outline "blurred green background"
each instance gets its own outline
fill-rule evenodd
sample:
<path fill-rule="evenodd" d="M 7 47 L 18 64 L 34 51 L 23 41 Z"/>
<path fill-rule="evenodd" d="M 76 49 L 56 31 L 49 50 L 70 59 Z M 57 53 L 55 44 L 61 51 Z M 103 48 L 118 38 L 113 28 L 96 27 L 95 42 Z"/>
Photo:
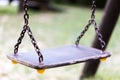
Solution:
<path fill-rule="evenodd" d="M 82 70 L 84 63 L 69 66 L 46 70 L 44 74 L 39 74 L 33 69 L 24 66 L 19 64 L 15 65 L 11 64 L 11 61 L 7 59 L 6 55 L 10 53 L 13 53 L 14 46 L 21 31 L 23 26 L 23 13 L 18 13 L 18 7 L 16 6 L 11 5 L 7 5 L 5 6 L 0 6 L 0 37 L 1 35 L 0 42 L 0 80 L 78 80 L 79 77 L 82 71 Z M 59 12 L 45 11 L 36 12 L 32 10 L 29 11 L 30 15 L 30 20 L 29 24 L 38 43 L 41 49 L 45 49 L 57 47 L 74 44 L 75 41 L 80 32 L 81 32 L 88 21 L 90 17 L 91 13 L 90 7 L 69 5 L 57 4 L 52 4 L 63 11 Z M 120 39 L 120 35 L 118 35 L 120 32 L 120 27 L 119 29 L 120 22 L 120 18 L 117 23 L 116 27 L 106 50 L 112 53 L 112 57 L 108 58 L 106 62 L 102 62 L 97 73 L 95 77 L 87 79 L 85 80 L 119 80 L 120 78 L 120 60 L 119 56 L 120 56 L 119 52 L 120 48 L 120 42 L 119 44 Z M 95 35 L 94 29 L 91 25 L 91 27 L 82 39 L 81 38 L 80 44 L 83 45 L 87 46 L 91 46 L 93 40 Z M 30 51 L 34 50 L 34 49 L 29 39 L 28 35 L 26 35 L 20 47 L 19 51 Z M 97 23 L 99 24 L 103 14 L 103 9 L 97 9 L 96 16 Z"/>

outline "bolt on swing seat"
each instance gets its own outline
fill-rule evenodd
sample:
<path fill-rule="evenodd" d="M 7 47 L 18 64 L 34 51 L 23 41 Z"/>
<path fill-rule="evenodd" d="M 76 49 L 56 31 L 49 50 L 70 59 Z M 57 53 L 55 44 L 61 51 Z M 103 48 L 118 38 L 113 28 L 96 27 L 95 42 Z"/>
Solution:
<path fill-rule="evenodd" d="M 24 0 L 25 6 L 24 4 L 24 8 L 25 14 L 24 13 L 25 24 L 19 38 L 18 39 L 16 45 L 15 44 L 14 54 L 10 54 L 6 56 L 15 63 L 19 63 L 32 68 L 37 69 L 45 69 L 57 67 L 63 66 L 70 65 L 83 62 L 90 61 L 98 59 L 102 59 L 106 58 L 110 56 L 110 53 L 105 51 L 104 50 L 105 46 L 105 42 L 102 39 L 102 35 L 100 33 L 98 28 L 97 27 L 96 21 L 94 20 L 95 16 L 94 14 L 95 12 L 96 4 L 95 6 L 95 1 L 93 0 L 92 9 L 92 13 L 91 18 L 88 22 L 88 23 L 85 27 L 85 28 L 78 37 L 75 43 L 75 45 L 67 46 L 62 47 L 58 48 L 44 50 L 40 50 L 37 44 L 35 39 L 32 34 L 32 32 L 29 26 L 28 27 L 28 22 L 29 16 L 27 12 L 28 8 L 27 7 L 27 0 Z M 79 42 L 82 37 L 88 29 L 91 24 L 93 24 L 94 27 L 97 35 L 100 42 L 101 50 L 93 48 L 83 46 L 79 45 Z M 19 46 L 21 43 L 26 31 L 27 31 L 33 45 L 34 45 L 35 49 L 35 51 L 31 52 L 22 52 L 18 53 L 18 50 Z M 36 53 L 37 51 L 38 55 Z"/>

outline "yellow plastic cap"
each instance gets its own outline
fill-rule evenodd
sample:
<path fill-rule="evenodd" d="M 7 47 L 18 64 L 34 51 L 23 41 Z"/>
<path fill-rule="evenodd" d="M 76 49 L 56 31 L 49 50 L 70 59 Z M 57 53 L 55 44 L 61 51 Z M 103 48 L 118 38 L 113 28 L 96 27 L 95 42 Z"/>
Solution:
<path fill-rule="evenodd" d="M 101 58 L 100 60 L 101 62 L 105 62 L 106 60 L 106 58 Z"/>
<path fill-rule="evenodd" d="M 39 69 L 36 71 L 40 74 L 43 74 L 45 71 L 45 69 Z"/>
<path fill-rule="evenodd" d="M 13 60 L 12 59 L 12 64 L 17 64 L 19 62 L 17 62 Z"/>

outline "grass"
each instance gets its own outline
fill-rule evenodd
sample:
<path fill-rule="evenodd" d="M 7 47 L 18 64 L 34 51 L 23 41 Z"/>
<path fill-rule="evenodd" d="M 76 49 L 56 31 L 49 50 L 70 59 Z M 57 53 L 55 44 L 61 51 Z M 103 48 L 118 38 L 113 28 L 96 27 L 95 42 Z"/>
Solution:
<path fill-rule="evenodd" d="M 6 7 L 0 7 L 0 37 L 1 35 L 0 42 L 0 54 L 1 52 L 0 59 L 0 80 L 49 80 L 78 80 L 80 74 L 81 74 L 83 66 L 83 63 L 70 66 L 52 69 L 46 70 L 44 74 L 41 75 L 37 74 L 36 70 L 28 68 L 24 66 L 17 64 L 19 65 L 12 65 L 10 61 L 6 58 L 7 53 L 12 53 L 13 51 L 13 47 L 16 41 L 23 26 L 23 14 L 17 14 L 17 7 L 8 6 Z M 66 6 L 60 5 L 59 7 L 64 11 L 60 13 L 46 12 L 30 12 L 30 24 L 29 24 L 38 43 L 41 49 L 51 48 L 61 46 L 74 44 L 76 38 L 82 30 L 90 17 L 90 12 L 91 12 L 89 8 L 80 7 L 76 7 Z M 120 26 L 120 21 L 119 19 L 115 29 L 108 46 L 107 50 L 113 53 L 112 57 L 107 60 L 106 62 L 102 63 L 101 64 L 97 73 L 95 77 L 93 78 L 85 79 L 88 80 L 119 80 L 120 78 L 120 68 L 119 70 L 120 65 L 119 58 L 120 54 L 119 53 L 120 45 L 119 40 L 120 42 L 120 35 L 118 35 L 120 31 L 119 24 Z M 93 27 L 91 26 L 89 30 L 81 40 L 80 44 L 87 46 L 90 46 L 93 40 L 95 33 Z M 26 35 L 20 47 L 20 51 L 29 51 L 34 50 L 34 49 L 30 41 L 28 36 Z M 103 12 L 102 10 L 97 10 L 96 15 L 96 19 L 98 23 L 100 22 Z"/>

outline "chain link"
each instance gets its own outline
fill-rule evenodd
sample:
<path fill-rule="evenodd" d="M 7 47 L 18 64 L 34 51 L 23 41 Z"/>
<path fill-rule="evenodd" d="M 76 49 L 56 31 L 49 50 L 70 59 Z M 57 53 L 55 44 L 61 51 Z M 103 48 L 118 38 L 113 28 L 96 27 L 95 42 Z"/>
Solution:
<path fill-rule="evenodd" d="M 92 3 L 92 7 L 91 8 L 92 12 L 91 16 L 91 20 L 94 20 L 95 19 L 95 15 L 96 7 L 95 0 L 93 0 Z"/>
<path fill-rule="evenodd" d="M 24 16 L 24 22 L 25 24 L 21 33 L 20 32 L 20 36 L 17 41 L 17 42 L 14 47 L 14 55 L 17 55 L 19 46 L 21 44 L 22 40 L 23 39 L 26 32 L 26 30 L 28 34 L 34 47 L 36 52 L 38 53 L 39 59 L 39 61 L 40 65 L 42 61 L 43 63 L 43 57 L 37 44 L 35 38 L 34 38 L 31 30 L 29 26 L 28 27 L 29 20 L 28 22 L 29 18 L 28 10 L 27 1 L 29 0 L 24 0 L 24 13 L 25 11 Z"/>
<path fill-rule="evenodd" d="M 17 41 L 17 42 L 14 47 L 14 55 L 17 55 L 19 46 L 21 43 L 24 36 L 27 29 L 27 28 L 26 24 L 23 28 L 22 33 L 21 31 L 20 36 Z"/>
<path fill-rule="evenodd" d="M 95 20 L 93 21 L 93 25 L 95 29 L 97 36 L 101 46 L 101 50 L 104 51 L 105 45 L 106 45 L 104 41 L 103 42 L 103 38 L 98 27 L 97 28 L 97 24 Z"/>
<path fill-rule="evenodd" d="M 103 52 L 106 45 L 102 38 L 102 36 L 100 32 L 98 26 L 97 28 L 97 24 L 95 20 L 95 15 L 96 7 L 95 0 L 93 0 L 92 3 L 92 11 L 91 18 L 88 22 L 88 23 L 85 27 L 84 29 L 77 38 L 76 42 L 75 40 L 75 45 L 78 46 L 79 44 L 80 39 L 82 38 L 91 25 L 92 23 L 94 27 L 99 41 L 100 41 L 101 49 Z"/>
<path fill-rule="evenodd" d="M 88 23 L 85 27 L 84 29 L 77 38 L 76 42 L 75 40 L 75 45 L 78 46 L 79 44 L 80 39 L 81 39 L 89 28 L 92 23 L 91 21 L 88 21 Z"/>

